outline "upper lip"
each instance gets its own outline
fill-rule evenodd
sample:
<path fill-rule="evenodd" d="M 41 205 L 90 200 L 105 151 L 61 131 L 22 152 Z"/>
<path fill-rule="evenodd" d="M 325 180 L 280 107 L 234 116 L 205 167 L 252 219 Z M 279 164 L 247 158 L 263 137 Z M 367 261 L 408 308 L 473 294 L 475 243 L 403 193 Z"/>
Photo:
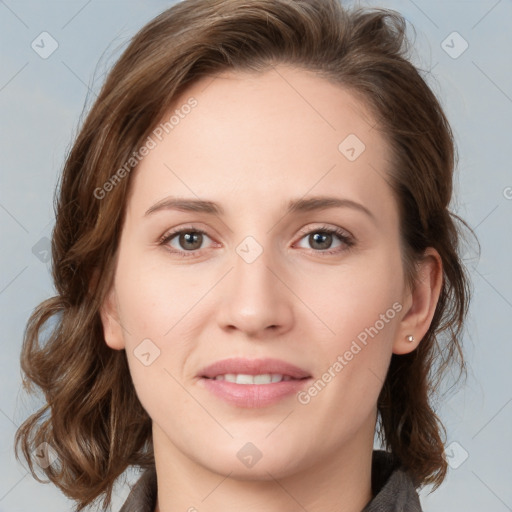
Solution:
<path fill-rule="evenodd" d="M 218 361 L 202 369 L 199 375 L 201 377 L 214 378 L 220 375 L 231 374 L 244 374 L 249 375 L 272 374 L 280 374 L 284 376 L 288 376 L 295 379 L 300 379 L 310 377 L 308 372 L 294 365 L 281 360 L 268 358 L 260 359 L 230 358 Z"/>

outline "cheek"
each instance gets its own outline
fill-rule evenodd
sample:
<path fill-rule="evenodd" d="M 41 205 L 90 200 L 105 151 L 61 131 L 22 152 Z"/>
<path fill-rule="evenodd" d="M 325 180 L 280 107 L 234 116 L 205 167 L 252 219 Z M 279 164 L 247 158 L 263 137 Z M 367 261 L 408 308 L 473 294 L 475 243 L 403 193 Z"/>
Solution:
<path fill-rule="evenodd" d="M 397 322 L 397 314 L 401 307 L 400 303 L 403 284 L 401 264 L 395 259 L 389 258 L 390 265 L 385 265 L 386 255 L 382 255 L 380 260 L 338 269 L 334 273 L 331 268 L 328 274 L 305 277 L 297 283 L 297 295 L 300 296 L 326 328 L 328 344 L 334 346 L 355 338 L 361 333 L 364 342 L 364 334 L 369 328 L 374 332 L 374 327 L 383 335 L 392 330 Z"/>
<path fill-rule="evenodd" d="M 331 390 L 325 394 L 326 403 L 339 404 L 342 396 L 345 404 L 352 404 L 357 409 L 362 402 L 371 407 L 378 395 L 385 378 L 392 351 L 392 347 L 403 308 L 400 302 L 403 282 L 399 254 L 390 253 L 381 255 L 373 261 L 331 274 L 330 278 L 315 281 L 323 283 L 321 287 L 313 287 L 311 281 L 304 282 L 298 294 L 305 299 L 316 315 L 328 329 L 321 327 L 323 333 L 318 339 L 314 356 L 321 372 L 319 387 L 326 383 Z"/>
<path fill-rule="evenodd" d="M 180 271 L 179 267 L 169 268 L 164 265 L 155 265 L 152 258 L 142 257 L 130 257 L 129 251 L 125 251 L 126 257 L 118 261 L 118 271 L 116 275 L 116 287 L 118 294 L 120 315 L 126 324 L 125 337 L 129 338 L 131 344 L 136 343 L 144 338 L 152 338 L 157 343 L 171 336 L 173 331 L 178 328 L 180 321 L 197 301 L 203 296 L 206 290 L 203 279 L 197 274 L 193 276 Z"/>
<path fill-rule="evenodd" d="M 182 380 L 182 367 L 194 347 L 195 335 L 204 318 L 198 321 L 202 305 L 207 301 L 201 301 L 208 289 L 204 275 L 197 273 L 186 273 L 176 265 L 167 267 L 161 258 L 150 258 L 133 250 L 127 244 L 118 261 L 116 276 L 116 286 L 118 301 L 118 311 L 122 324 L 122 331 L 131 375 L 140 400 L 144 406 L 152 409 L 159 406 L 162 389 L 166 389 L 173 397 L 181 396 L 181 389 L 172 376 Z M 180 407 L 179 400 L 176 400 L 176 408 Z"/>

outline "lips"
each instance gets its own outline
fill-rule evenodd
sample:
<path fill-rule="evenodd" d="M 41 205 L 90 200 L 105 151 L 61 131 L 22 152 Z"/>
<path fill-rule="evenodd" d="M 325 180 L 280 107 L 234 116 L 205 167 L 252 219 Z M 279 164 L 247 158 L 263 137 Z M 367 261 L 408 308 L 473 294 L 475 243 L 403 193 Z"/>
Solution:
<path fill-rule="evenodd" d="M 299 380 L 311 377 L 307 371 L 287 362 L 281 360 L 268 358 L 262 359 L 231 358 L 216 362 L 208 366 L 201 371 L 198 376 L 203 378 L 214 379 L 219 376 L 230 374 L 241 375 L 252 375 L 279 374 L 290 379 Z"/>
<path fill-rule="evenodd" d="M 306 386 L 311 379 L 310 375 L 307 371 L 289 363 L 275 359 L 253 359 L 233 358 L 220 361 L 206 367 L 198 374 L 199 380 L 199 385 L 213 396 L 232 406 L 239 408 L 262 408 L 276 405 L 284 400 L 289 400 Z"/>

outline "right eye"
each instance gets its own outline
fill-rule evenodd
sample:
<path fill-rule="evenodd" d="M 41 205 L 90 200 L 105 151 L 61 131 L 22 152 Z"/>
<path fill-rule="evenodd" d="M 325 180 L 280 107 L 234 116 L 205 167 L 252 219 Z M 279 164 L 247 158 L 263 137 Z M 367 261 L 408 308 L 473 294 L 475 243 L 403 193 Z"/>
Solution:
<path fill-rule="evenodd" d="M 194 253 L 202 248 L 203 242 L 207 239 L 212 240 L 203 230 L 196 228 L 181 228 L 181 229 L 165 233 L 158 244 L 168 247 L 171 253 L 178 254 L 183 257 L 190 257 L 195 255 Z"/>

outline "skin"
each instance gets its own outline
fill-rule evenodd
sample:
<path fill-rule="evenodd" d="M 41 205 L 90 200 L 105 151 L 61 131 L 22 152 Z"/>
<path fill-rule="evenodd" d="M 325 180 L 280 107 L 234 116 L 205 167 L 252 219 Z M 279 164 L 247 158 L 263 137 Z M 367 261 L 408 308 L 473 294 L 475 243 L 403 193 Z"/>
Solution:
<path fill-rule="evenodd" d="M 173 111 L 193 96 L 198 104 L 143 160 L 133 175 L 112 287 L 101 309 L 106 343 L 114 350 L 126 350 L 132 378 L 140 401 L 152 419 L 158 486 L 158 512 L 197 510 L 201 512 L 247 510 L 290 512 L 297 510 L 359 512 L 371 498 L 371 459 L 376 418 L 376 404 L 392 354 L 403 354 L 415 350 L 431 323 L 441 286 L 441 257 L 432 249 L 427 250 L 414 290 L 406 286 L 401 258 L 398 207 L 384 176 L 388 173 L 389 148 L 367 108 L 352 93 L 305 70 L 280 65 L 259 75 L 230 72 L 196 81 L 176 102 Z M 227 357 L 278 358 L 301 367 L 318 380 L 364 329 L 374 325 L 396 302 L 402 308 L 308 404 L 301 404 L 294 394 L 271 406 L 256 409 L 236 407 L 217 398 L 203 387 L 196 374 L 205 366 Z M 288 200 L 322 195 L 349 199 L 366 207 L 372 216 L 350 206 L 285 214 Z M 163 209 L 146 216 L 146 210 L 168 196 L 210 200 L 221 204 L 225 215 Z M 200 249 L 188 250 L 176 237 L 165 246 L 158 243 L 162 236 L 175 228 L 206 230 Z M 356 242 L 349 248 L 333 234 L 328 256 L 307 234 L 324 227 L 344 229 Z M 355 161 L 349 161 L 337 147 L 350 134 L 355 134 L 367 147 Z M 247 236 L 252 236 L 264 251 L 249 264 L 235 250 Z M 161 353 L 149 366 L 143 365 L 133 352 L 148 337 Z M 240 462 L 236 453 L 249 441 L 263 454 L 251 469 Z M 411 333 L 415 342 L 405 340 Z"/>

